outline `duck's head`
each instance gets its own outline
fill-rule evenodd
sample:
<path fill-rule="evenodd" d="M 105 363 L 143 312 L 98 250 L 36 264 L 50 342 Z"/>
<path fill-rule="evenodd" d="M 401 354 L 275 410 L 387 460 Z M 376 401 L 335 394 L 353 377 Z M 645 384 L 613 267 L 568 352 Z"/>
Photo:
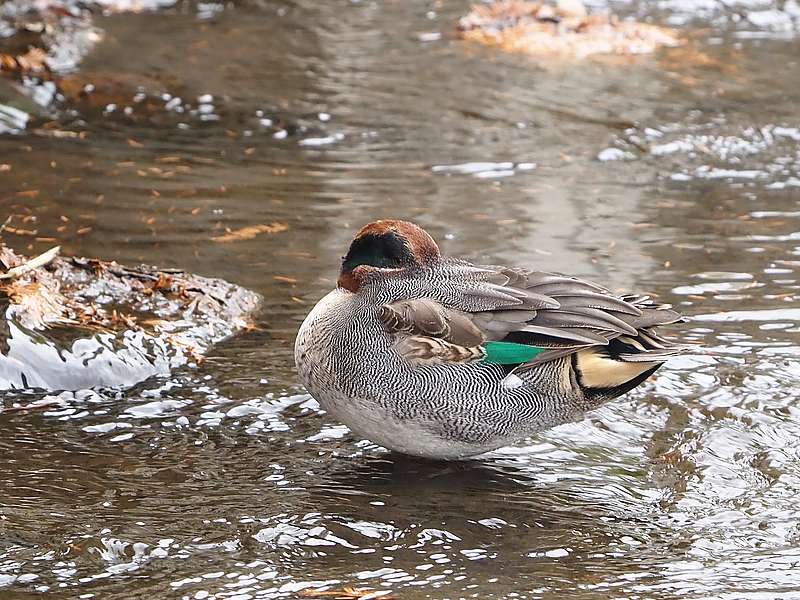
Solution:
<path fill-rule="evenodd" d="M 353 292 L 357 292 L 365 278 L 373 274 L 383 272 L 387 275 L 422 269 L 437 261 L 440 257 L 438 246 L 428 233 L 414 223 L 397 220 L 379 220 L 370 223 L 361 228 L 354 238 L 346 255 L 342 260 L 342 265 L 338 281 L 338 286 Z"/>

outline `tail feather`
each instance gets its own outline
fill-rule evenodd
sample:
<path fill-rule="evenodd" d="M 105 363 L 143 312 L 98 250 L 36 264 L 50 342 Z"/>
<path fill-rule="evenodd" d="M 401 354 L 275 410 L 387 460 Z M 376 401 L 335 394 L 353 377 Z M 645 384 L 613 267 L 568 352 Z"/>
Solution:
<path fill-rule="evenodd" d="M 671 358 L 680 354 L 686 351 L 688 347 L 681 346 L 664 349 L 660 351 L 649 351 L 645 353 L 638 353 L 634 354 L 628 353 L 624 353 L 617 355 L 617 360 L 627 363 L 644 363 L 665 362 Z"/>

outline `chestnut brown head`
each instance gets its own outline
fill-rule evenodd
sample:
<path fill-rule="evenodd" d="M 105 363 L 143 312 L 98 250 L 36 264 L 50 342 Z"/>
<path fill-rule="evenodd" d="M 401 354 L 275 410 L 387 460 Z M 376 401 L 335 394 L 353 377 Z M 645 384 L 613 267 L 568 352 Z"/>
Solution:
<path fill-rule="evenodd" d="M 440 258 L 438 246 L 426 231 L 411 222 L 395 220 L 380 220 L 365 225 L 355 236 L 346 255 L 343 259 L 338 285 L 352 292 L 357 292 L 364 277 L 377 271 L 396 272 L 423 268 Z"/>

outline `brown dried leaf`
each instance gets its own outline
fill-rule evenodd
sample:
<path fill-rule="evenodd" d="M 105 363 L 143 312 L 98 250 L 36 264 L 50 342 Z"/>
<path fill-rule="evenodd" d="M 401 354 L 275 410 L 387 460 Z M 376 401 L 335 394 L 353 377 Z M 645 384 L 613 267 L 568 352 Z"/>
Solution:
<path fill-rule="evenodd" d="M 168 290 L 172 288 L 173 284 L 172 278 L 167 276 L 163 273 L 159 273 L 158 279 L 152 286 L 152 290 Z"/>
<path fill-rule="evenodd" d="M 0 53 L 0 71 L 4 71 L 20 75 L 48 73 L 49 69 L 46 61 L 47 57 L 46 52 L 40 48 L 32 47 L 25 54 L 15 56 L 8 54 Z"/>
<path fill-rule="evenodd" d="M 18 235 L 27 236 L 34 236 L 38 235 L 38 230 L 32 230 L 20 228 L 17 228 L 6 225 L 4 231 L 14 234 Z"/>
<path fill-rule="evenodd" d="M 253 239 L 258 235 L 264 233 L 273 234 L 288 230 L 288 224 L 276 222 L 270 224 L 266 224 L 249 226 L 235 230 L 229 230 L 226 234 L 210 238 L 215 242 L 229 242 Z"/>

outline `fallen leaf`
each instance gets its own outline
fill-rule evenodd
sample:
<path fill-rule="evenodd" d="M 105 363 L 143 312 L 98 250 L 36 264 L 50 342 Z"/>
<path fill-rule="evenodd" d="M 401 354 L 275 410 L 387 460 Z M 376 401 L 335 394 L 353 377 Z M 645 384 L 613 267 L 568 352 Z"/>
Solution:
<path fill-rule="evenodd" d="M 8 54 L 0 53 L 0 71 L 12 72 L 21 75 L 26 75 L 32 73 L 48 72 L 49 70 L 46 61 L 47 56 L 45 51 L 39 48 L 31 47 L 25 54 L 15 56 Z"/>
<path fill-rule="evenodd" d="M 223 235 L 210 238 L 215 242 L 229 242 L 246 240 L 255 238 L 258 235 L 264 233 L 273 234 L 288 230 L 288 225 L 284 223 L 274 222 L 270 224 L 266 224 L 250 226 L 235 230 L 230 230 Z"/>
<path fill-rule="evenodd" d="M 171 290 L 173 285 L 173 281 L 171 277 L 167 277 L 164 273 L 160 273 L 157 281 L 153 283 L 149 289 L 150 291 L 163 290 Z"/>
<path fill-rule="evenodd" d="M 34 236 L 38 235 L 38 230 L 32 230 L 20 228 L 17 228 L 9 226 L 5 226 L 4 231 L 14 234 L 18 235 L 27 236 Z"/>

